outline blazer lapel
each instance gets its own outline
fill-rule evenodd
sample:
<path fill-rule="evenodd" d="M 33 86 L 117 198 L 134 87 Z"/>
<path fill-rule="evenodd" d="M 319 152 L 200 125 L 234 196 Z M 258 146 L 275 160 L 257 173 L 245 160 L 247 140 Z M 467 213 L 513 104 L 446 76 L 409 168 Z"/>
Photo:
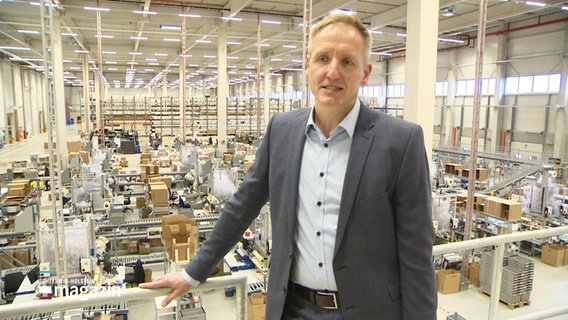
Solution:
<path fill-rule="evenodd" d="M 351 211 L 354 203 L 361 177 L 365 167 L 368 154 L 374 138 L 374 134 L 370 130 L 375 124 L 369 119 L 373 119 L 370 110 L 367 106 L 361 105 L 361 109 L 358 118 L 354 134 L 345 176 L 340 206 L 339 217 L 336 236 L 336 242 L 334 250 L 335 255 L 340 246 Z"/>
<path fill-rule="evenodd" d="M 301 112 L 295 120 L 296 121 L 290 123 L 290 127 L 287 147 L 289 158 L 281 160 L 287 162 L 287 171 L 290 177 L 286 179 L 287 183 L 284 190 L 286 190 L 288 199 L 287 204 L 288 224 L 289 238 L 292 242 L 294 238 L 294 231 L 296 226 L 297 220 L 298 192 L 301 164 L 305 140 L 305 128 L 311 109 L 307 108 L 305 112 Z"/>

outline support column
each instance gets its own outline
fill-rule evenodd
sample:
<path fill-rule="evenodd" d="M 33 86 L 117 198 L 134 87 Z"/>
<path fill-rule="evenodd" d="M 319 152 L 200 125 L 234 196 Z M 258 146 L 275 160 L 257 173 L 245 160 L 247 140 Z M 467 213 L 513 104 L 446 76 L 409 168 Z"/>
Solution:
<path fill-rule="evenodd" d="M 101 96 L 100 89 L 101 89 L 100 84 L 100 78 L 98 75 L 97 71 L 94 71 L 94 96 L 96 100 L 96 108 L 95 106 L 96 114 L 96 127 L 99 131 L 100 132 L 104 132 L 104 128 L 101 125 L 102 121 L 100 121 L 101 117 L 102 117 L 101 112 L 101 108 L 97 107 L 103 102 L 99 101 Z M 104 146 L 104 141 L 99 141 L 99 144 Z"/>
<path fill-rule="evenodd" d="M 444 132 L 445 137 L 444 142 L 445 145 L 454 147 L 459 144 L 454 141 L 454 136 L 453 132 L 455 125 L 455 117 L 456 111 L 455 100 L 456 74 L 458 64 L 456 51 L 450 51 L 450 63 L 448 73 L 448 91 L 446 105 L 444 108 L 445 115 Z"/>
<path fill-rule="evenodd" d="M 262 132 L 267 128 L 268 122 L 270 118 L 270 90 L 271 84 L 270 67 L 270 63 L 269 59 L 265 59 L 264 66 L 264 90 L 263 109 L 264 111 L 263 115 L 264 121 L 264 125 L 261 129 Z"/>
<path fill-rule="evenodd" d="M 503 129 L 504 108 L 500 107 L 503 103 L 505 98 L 505 83 L 507 71 L 507 63 L 501 63 L 496 69 L 497 88 L 494 97 L 494 106 L 490 106 L 490 122 L 487 129 L 490 130 L 490 152 L 502 152 L 500 143 L 505 143 L 501 141 L 501 133 Z M 505 61 L 508 56 L 508 36 L 506 32 L 502 34 L 498 35 L 497 54 L 496 60 L 501 61 Z M 503 24 L 502 29 L 507 28 Z"/>
<path fill-rule="evenodd" d="M 568 110 L 568 82 L 566 77 L 562 77 L 561 90 L 558 99 L 558 105 L 553 112 L 554 112 L 556 119 L 556 125 L 554 135 L 554 144 L 553 153 L 554 157 L 561 158 L 564 162 L 568 160 L 566 157 L 566 144 L 567 146 L 566 131 L 568 130 L 566 122 Z M 562 74 L 564 75 L 568 74 L 568 58 L 564 56 L 562 64 Z M 564 41 L 565 50 L 568 50 L 568 34 L 567 34 Z"/>
<path fill-rule="evenodd" d="M 85 110 L 85 119 L 83 119 L 81 127 L 83 132 L 88 136 L 91 131 L 90 108 L 90 99 L 89 101 L 90 96 L 89 75 L 88 58 L 86 53 L 82 54 L 83 58 L 82 70 L 83 74 L 83 102 Z"/>
<path fill-rule="evenodd" d="M 404 118 L 410 121 L 415 122 L 422 126 L 428 158 L 430 161 L 433 143 L 434 107 L 435 101 L 434 92 L 437 57 L 437 41 L 439 6 L 438 1 L 408 0 L 407 23 L 406 59 L 405 74 L 406 90 Z"/>
<path fill-rule="evenodd" d="M 227 27 L 225 22 L 221 22 L 219 26 L 217 54 L 218 58 L 218 74 L 217 97 L 217 124 L 218 148 L 220 152 L 225 152 L 227 149 L 227 102 L 229 86 L 228 82 L 227 65 L 227 47 L 226 43 L 227 33 Z"/>
<path fill-rule="evenodd" d="M 64 73 L 61 32 L 61 18 L 59 13 L 55 13 L 53 21 L 52 47 L 53 57 L 53 89 L 55 93 L 55 107 L 57 115 L 57 126 L 56 131 L 58 156 L 59 164 L 62 165 L 62 169 L 67 167 L 67 146 L 66 123 L 66 114 L 64 81 L 63 77 Z"/>

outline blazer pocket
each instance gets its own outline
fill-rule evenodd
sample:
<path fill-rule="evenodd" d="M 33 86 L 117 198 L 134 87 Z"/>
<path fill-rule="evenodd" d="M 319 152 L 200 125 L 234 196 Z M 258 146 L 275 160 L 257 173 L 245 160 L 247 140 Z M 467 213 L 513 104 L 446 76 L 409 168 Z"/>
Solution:
<path fill-rule="evenodd" d="M 377 196 L 363 198 L 358 200 L 357 204 L 360 209 L 372 208 L 376 209 L 377 208 L 384 208 L 386 204 L 386 206 L 390 207 L 389 195 L 388 191 L 386 191 L 381 194 Z"/>

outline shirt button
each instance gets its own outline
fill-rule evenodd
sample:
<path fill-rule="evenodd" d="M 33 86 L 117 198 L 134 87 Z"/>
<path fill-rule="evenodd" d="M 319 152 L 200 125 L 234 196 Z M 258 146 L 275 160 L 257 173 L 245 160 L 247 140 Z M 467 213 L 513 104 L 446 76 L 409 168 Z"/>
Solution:
<path fill-rule="evenodd" d="M 319 176 L 322 177 L 324 177 L 324 173 L 322 172 L 320 172 Z"/>
<path fill-rule="evenodd" d="M 326 149 L 329 145 L 327 142 L 323 144 L 323 145 Z"/>
<path fill-rule="evenodd" d="M 318 266 L 321 267 L 323 266 L 323 263 L 320 262 L 319 264 L 318 262 Z"/>
<path fill-rule="evenodd" d="M 317 236 L 321 236 L 321 232 L 319 231 L 317 231 L 316 234 Z"/>
<path fill-rule="evenodd" d="M 289 259 L 292 259 L 292 253 L 290 252 L 288 252 L 288 255 Z"/>
<path fill-rule="evenodd" d="M 322 205 L 322 202 L 320 201 L 318 201 L 317 204 L 318 207 Z"/>

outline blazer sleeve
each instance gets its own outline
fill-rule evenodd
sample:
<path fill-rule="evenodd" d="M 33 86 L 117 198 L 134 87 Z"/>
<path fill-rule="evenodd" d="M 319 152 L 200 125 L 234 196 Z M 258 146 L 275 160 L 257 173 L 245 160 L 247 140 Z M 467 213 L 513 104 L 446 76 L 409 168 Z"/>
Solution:
<path fill-rule="evenodd" d="M 393 210 L 395 211 L 401 287 L 402 307 L 402 319 L 436 319 L 437 295 L 434 269 L 432 259 L 432 249 L 435 237 L 431 217 L 431 192 L 428 160 L 425 149 L 423 132 L 420 126 L 415 125 L 409 137 L 395 182 L 395 189 L 393 195 Z"/>
<path fill-rule="evenodd" d="M 214 228 L 191 261 L 185 267 L 186 272 L 193 278 L 201 282 L 205 281 L 212 272 L 215 266 L 234 245 L 241 239 L 244 232 L 258 215 L 262 206 L 268 201 L 269 188 L 268 179 L 269 163 L 270 131 L 273 121 L 271 120 L 268 126 L 266 134 L 257 151 L 254 164 L 249 169 L 233 197 L 226 203 Z"/>

